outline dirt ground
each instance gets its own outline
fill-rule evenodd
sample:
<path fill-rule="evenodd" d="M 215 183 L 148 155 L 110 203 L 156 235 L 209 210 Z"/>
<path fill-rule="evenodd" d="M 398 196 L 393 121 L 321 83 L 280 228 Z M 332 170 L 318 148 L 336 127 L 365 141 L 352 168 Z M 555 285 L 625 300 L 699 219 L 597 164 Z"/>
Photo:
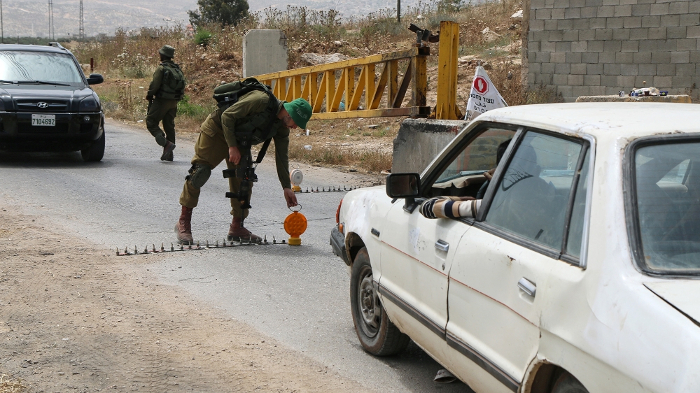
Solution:
<path fill-rule="evenodd" d="M 338 375 L 312 360 L 257 332 L 245 324 L 225 318 L 219 311 L 196 302 L 180 289 L 156 283 L 145 267 L 146 260 L 121 258 L 106 250 L 99 249 L 62 233 L 40 215 L 22 215 L 7 201 L 0 201 L 0 374 L 0 392 L 87 392 L 110 391 L 171 392 L 320 392 L 365 391 L 363 387 Z"/>

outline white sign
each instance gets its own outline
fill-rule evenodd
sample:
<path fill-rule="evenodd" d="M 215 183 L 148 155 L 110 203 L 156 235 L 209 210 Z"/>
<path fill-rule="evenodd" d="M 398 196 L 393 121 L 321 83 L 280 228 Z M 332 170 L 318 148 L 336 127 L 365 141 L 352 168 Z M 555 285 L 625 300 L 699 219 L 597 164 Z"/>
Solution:
<path fill-rule="evenodd" d="M 467 103 L 465 120 L 469 120 L 489 110 L 508 106 L 488 76 L 485 70 L 482 66 L 477 66 L 475 76 L 472 85 L 469 98 Z"/>
<path fill-rule="evenodd" d="M 32 126 L 55 126 L 55 115 L 32 114 Z"/>

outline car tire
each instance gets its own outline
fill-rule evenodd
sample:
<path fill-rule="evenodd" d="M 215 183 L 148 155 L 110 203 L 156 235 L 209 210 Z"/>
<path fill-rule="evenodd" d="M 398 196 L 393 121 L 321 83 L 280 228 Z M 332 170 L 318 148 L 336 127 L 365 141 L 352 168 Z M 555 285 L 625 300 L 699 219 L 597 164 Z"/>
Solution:
<path fill-rule="evenodd" d="M 552 389 L 551 393 L 588 393 L 588 391 L 574 376 L 564 370 L 563 372 L 557 379 Z"/>
<path fill-rule="evenodd" d="M 352 268 L 350 290 L 352 315 L 356 333 L 365 351 L 376 356 L 387 356 L 394 355 L 404 350 L 410 341 L 409 337 L 401 332 L 389 319 L 378 298 L 372 276 L 372 269 L 366 248 L 362 248 L 355 258 Z"/>
<path fill-rule="evenodd" d="M 100 137 L 88 147 L 81 150 L 82 159 L 86 162 L 99 162 L 103 158 L 105 149 L 105 135 L 104 128 L 101 128 L 102 132 Z"/>

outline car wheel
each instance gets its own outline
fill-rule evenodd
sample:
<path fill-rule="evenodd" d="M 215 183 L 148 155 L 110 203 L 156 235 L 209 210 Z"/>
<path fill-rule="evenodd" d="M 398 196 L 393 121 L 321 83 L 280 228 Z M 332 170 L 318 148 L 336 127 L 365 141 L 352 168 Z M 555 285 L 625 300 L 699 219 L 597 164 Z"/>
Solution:
<path fill-rule="evenodd" d="M 375 289 L 369 256 L 366 248 L 362 248 L 356 256 L 352 267 L 350 291 L 352 315 L 356 333 L 365 351 L 377 356 L 387 356 L 396 354 L 402 351 L 410 341 L 409 337 L 401 332 L 389 319 L 380 302 Z"/>
<path fill-rule="evenodd" d="M 552 389 L 552 393 L 588 393 L 588 390 L 574 377 L 568 372 L 564 371 L 557 379 Z"/>
<path fill-rule="evenodd" d="M 102 128 L 102 133 L 100 137 L 94 142 L 86 148 L 81 150 L 82 159 L 86 162 L 96 162 L 101 161 L 104 155 L 105 147 L 105 135 L 104 128 Z"/>

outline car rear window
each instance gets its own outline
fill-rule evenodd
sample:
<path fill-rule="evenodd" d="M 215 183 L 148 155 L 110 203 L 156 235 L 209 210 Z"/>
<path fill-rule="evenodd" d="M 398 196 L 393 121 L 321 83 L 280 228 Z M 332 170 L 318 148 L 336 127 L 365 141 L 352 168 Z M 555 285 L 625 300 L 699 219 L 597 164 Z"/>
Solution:
<path fill-rule="evenodd" d="M 700 274 L 700 141 L 687 141 L 676 143 L 667 142 L 643 145 L 635 150 L 633 161 L 635 188 L 634 199 L 636 207 L 636 229 L 641 249 L 638 260 L 644 270 L 660 273 L 679 274 Z"/>
<path fill-rule="evenodd" d="M 83 81 L 72 56 L 60 53 L 25 51 L 0 51 L 0 80 L 13 81 L 38 81 L 68 83 L 82 83 Z"/>

